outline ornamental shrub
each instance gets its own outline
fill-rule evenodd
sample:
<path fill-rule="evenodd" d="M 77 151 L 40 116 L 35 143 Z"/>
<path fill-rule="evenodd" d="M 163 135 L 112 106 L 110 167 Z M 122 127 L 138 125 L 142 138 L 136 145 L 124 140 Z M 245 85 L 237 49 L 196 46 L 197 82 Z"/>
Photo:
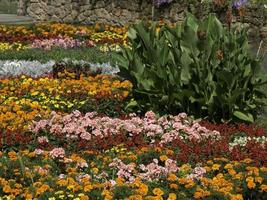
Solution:
<path fill-rule="evenodd" d="M 195 18 L 192 14 L 188 14 L 186 21 L 182 24 L 174 27 L 163 26 L 160 28 L 155 24 L 148 26 L 143 22 L 136 24 L 129 28 L 128 38 L 132 48 L 122 47 L 122 51 L 113 56 L 117 60 L 120 71 L 120 75 L 133 83 L 134 87 L 133 93 L 138 107 L 141 111 L 151 109 L 161 114 L 185 112 L 200 118 L 205 118 L 215 121 L 240 121 L 253 122 L 259 112 L 266 102 L 266 96 L 260 89 L 262 85 L 266 84 L 266 75 L 260 78 L 259 75 L 261 70 L 260 59 L 251 55 L 248 44 L 247 34 L 247 30 L 239 27 L 225 28 L 222 24 L 215 16 L 211 14 L 201 21 Z M 134 101 L 130 105 L 136 105 Z"/>

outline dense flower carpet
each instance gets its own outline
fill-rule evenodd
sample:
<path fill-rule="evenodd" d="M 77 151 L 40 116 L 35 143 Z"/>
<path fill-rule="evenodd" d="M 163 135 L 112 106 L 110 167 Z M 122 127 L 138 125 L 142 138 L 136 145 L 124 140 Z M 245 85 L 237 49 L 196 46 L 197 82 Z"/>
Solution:
<path fill-rule="evenodd" d="M 60 61 L 51 60 L 44 62 L 36 60 L 12 59 L 0 60 L 0 199 L 44 199 L 53 200 L 60 199 L 89 200 L 105 199 L 152 200 L 229 199 L 233 200 L 252 199 L 262 200 L 267 199 L 267 133 L 260 127 L 241 123 L 233 124 L 216 124 L 203 120 L 197 121 L 185 113 L 161 115 L 148 110 L 145 114 L 126 112 L 125 107 L 133 100 L 132 93 L 133 84 L 117 75 L 118 69 L 109 63 L 93 63 L 88 61 L 65 58 Z M 99 48 L 102 53 L 108 49 L 115 51 L 118 44 L 127 45 L 127 28 L 110 27 L 101 25 L 91 26 L 77 26 L 61 24 L 38 24 L 31 26 L 0 26 L 0 53 L 8 51 L 23 52 L 32 49 L 41 49 L 46 53 L 55 48 L 66 49 L 91 48 Z"/>

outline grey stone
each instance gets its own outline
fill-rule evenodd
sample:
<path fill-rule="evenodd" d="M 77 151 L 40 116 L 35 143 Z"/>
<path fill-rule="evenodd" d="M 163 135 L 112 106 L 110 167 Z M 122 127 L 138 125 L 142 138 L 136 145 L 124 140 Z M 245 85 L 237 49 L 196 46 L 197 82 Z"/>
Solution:
<path fill-rule="evenodd" d="M 139 19 L 147 19 L 151 18 L 152 10 L 152 1 L 130 0 L 97 0 L 93 6 L 92 0 L 72 1 L 74 0 L 29 0 L 27 4 L 27 9 L 24 8 L 31 17 L 36 20 L 62 21 L 67 22 L 80 22 L 85 24 L 89 24 L 97 22 L 110 24 L 121 25 L 134 22 Z M 249 34 L 255 35 L 267 38 L 266 28 L 267 26 L 267 17 L 265 13 L 264 15 L 260 9 L 256 7 L 247 7 L 244 17 L 233 17 L 233 23 L 238 23 L 240 22 L 249 24 Z M 186 10 L 187 12 L 188 5 L 184 0 L 184 3 L 176 2 L 172 3 L 172 5 L 161 10 L 155 9 L 155 13 L 156 19 L 163 19 L 166 21 L 175 23 L 184 21 Z M 212 10 L 212 8 L 199 3 L 197 4 L 194 12 L 199 19 L 210 13 L 216 12 L 216 10 Z M 225 21 L 225 13 L 220 14 L 216 13 L 221 20 Z M 18 10 L 22 13 L 22 7 Z"/>

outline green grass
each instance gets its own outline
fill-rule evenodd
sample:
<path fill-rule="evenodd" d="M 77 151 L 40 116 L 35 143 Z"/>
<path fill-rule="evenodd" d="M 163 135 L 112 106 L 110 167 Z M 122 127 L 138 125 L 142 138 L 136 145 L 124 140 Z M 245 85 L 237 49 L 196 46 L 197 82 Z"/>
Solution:
<path fill-rule="evenodd" d="M 0 15 L 1 13 L 10 14 L 16 14 L 17 12 L 17 1 L 12 1 L 12 2 L 8 0 L 0 0 Z"/>
<path fill-rule="evenodd" d="M 98 50 L 98 48 L 84 48 L 64 49 L 54 48 L 53 50 L 47 51 L 39 49 L 30 49 L 19 51 L 9 50 L 11 51 L 5 51 L 0 53 L 0 60 L 37 60 L 41 62 L 46 62 L 50 60 L 60 61 L 65 58 L 69 58 L 73 60 L 83 60 L 94 63 L 98 63 L 111 62 L 113 61 L 111 53 L 107 52 L 108 53 L 104 53 Z"/>

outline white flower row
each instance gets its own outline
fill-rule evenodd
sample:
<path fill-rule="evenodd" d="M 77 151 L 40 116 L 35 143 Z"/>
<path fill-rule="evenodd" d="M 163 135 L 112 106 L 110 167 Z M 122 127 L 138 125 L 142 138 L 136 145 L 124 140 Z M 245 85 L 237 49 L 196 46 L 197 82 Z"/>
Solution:
<path fill-rule="evenodd" d="M 53 67 L 58 64 L 56 62 L 52 60 L 45 63 L 42 63 L 38 61 L 15 60 L 7 60 L 1 61 L 0 59 L 0 78 L 7 77 L 14 77 L 18 76 L 23 75 L 29 76 L 35 78 L 45 76 L 53 72 Z M 80 60 L 63 59 L 60 63 L 62 66 L 62 63 L 67 65 L 70 64 L 76 66 L 88 66 L 92 72 L 101 72 L 101 74 L 108 74 L 113 75 L 119 72 L 119 71 L 118 67 L 112 67 L 110 63 L 91 63 L 81 60 Z"/>
<path fill-rule="evenodd" d="M 239 145 L 244 147 L 245 146 L 246 146 L 249 141 L 253 141 L 260 144 L 264 144 L 267 140 L 267 137 L 266 136 L 256 137 L 255 137 L 254 137 L 241 136 L 234 138 L 233 142 L 229 143 L 230 150 L 234 148 L 234 146 L 235 146 Z"/>
<path fill-rule="evenodd" d="M 3 61 L 0 61 L 0 77 L 8 77 L 24 75 L 30 76 L 36 78 L 34 77 L 38 77 L 43 76 L 52 72 L 53 71 L 53 67 L 55 64 L 55 62 L 54 61 L 50 61 L 46 63 L 41 63 L 38 61 L 34 61 L 16 60 L 7 60 Z"/>

